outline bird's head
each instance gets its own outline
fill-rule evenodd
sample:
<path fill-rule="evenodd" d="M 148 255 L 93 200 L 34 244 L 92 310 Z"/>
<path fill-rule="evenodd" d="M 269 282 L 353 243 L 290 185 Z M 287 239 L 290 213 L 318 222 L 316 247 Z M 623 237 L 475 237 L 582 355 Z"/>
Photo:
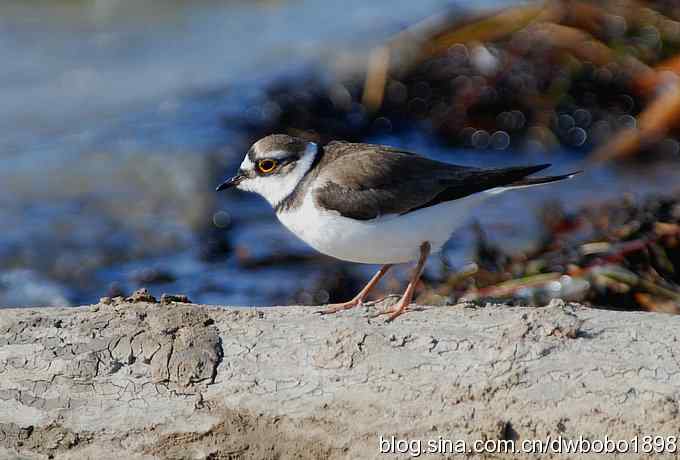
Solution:
<path fill-rule="evenodd" d="M 217 192 L 233 187 L 246 191 L 250 191 L 260 194 L 275 208 L 284 198 L 290 195 L 312 166 L 317 153 L 317 147 L 315 143 L 287 135 L 277 134 L 265 137 L 254 143 L 247 153 L 236 175 L 217 186 Z"/>

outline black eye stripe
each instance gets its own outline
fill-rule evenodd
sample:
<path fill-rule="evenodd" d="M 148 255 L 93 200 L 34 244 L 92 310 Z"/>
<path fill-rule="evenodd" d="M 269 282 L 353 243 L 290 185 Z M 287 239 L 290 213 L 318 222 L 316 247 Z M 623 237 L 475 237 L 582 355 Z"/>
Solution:
<path fill-rule="evenodd" d="M 296 157 L 291 157 L 286 157 L 279 160 L 279 165 L 283 166 L 294 162 L 298 160 L 298 158 Z"/>

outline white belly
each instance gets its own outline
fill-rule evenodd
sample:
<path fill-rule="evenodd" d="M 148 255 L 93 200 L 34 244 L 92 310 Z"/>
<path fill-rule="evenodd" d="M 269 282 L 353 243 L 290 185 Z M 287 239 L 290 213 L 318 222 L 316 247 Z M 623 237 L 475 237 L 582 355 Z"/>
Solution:
<path fill-rule="evenodd" d="M 339 259 L 353 262 L 374 264 L 403 263 L 418 259 L 422 243 L 429 242 L 433 253 L 438 252 L 450 237 L 453 231 L 464 224 L 471 208 L 500 189 L 491 191 L 421 209 L 404 215 L 388 215 L 367 221 L 355 220 L 343 217 L 336 212 L 322 212 L 312 204 L 311 193 L 300 207 L 290 212 L 283 212 L 278 215 L 280 221 L 291 231 L 308 244 L 320 252 Z"/>

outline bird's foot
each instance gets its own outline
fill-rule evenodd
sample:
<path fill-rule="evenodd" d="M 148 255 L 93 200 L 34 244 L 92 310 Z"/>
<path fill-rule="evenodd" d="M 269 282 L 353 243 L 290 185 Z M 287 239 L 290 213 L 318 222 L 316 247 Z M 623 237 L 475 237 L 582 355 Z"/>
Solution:
<path fill-rule="evenodd" d="M 363 303 L 363 305 L 373 307 L 379 307 L 385 305 L 392 306 L 400 300 L 402 296 L 399 294 L 389 294 L 385 296 L 377 299 L 368 301 Z"/>
<path fill-rule="evenodd" d="M 409 302 L 407 302 L 402 299 L 402 301 L 400 301 L 396 304 L 390 308 L 379 312 L 371 316 L 371 318 L 375 318 L 379 316 L 385 315 L 389 315 L 387 319 L 386 318 L 386 323 L 392 322 L 395 319 L 407 311 L 409 307 Z"/>
<path fill-rule="evenodd" d="M 353 299 L 343 303 L 329 304 L 328 308 L 321 310 L 317 311 L 318 314 L 323 315 L 333 314 L 341 311 L 348 310 L 357 306 L 361 306 L 363 302 L 357 299 Z"/>

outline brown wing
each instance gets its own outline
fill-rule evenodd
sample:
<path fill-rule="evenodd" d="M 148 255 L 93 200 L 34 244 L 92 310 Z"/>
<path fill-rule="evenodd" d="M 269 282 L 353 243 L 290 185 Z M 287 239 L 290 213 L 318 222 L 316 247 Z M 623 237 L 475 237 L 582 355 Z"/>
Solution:
<path fill-rule="evenodd" d="M 549 166 L 545 165 L 525 167 L 485 170 L 443 163 L 390 147 L 367 144 L 334 143 L 325 147 L 324 167 L 315 182 L 321 185 L 314 190 L 314 197 L 318 205 L 338 212 L 343 216 L 359 220 L 369 220 L 382 215 L 406 213 L 446 201 L 460 198 L 489 189 L 510 184 Z"/>

